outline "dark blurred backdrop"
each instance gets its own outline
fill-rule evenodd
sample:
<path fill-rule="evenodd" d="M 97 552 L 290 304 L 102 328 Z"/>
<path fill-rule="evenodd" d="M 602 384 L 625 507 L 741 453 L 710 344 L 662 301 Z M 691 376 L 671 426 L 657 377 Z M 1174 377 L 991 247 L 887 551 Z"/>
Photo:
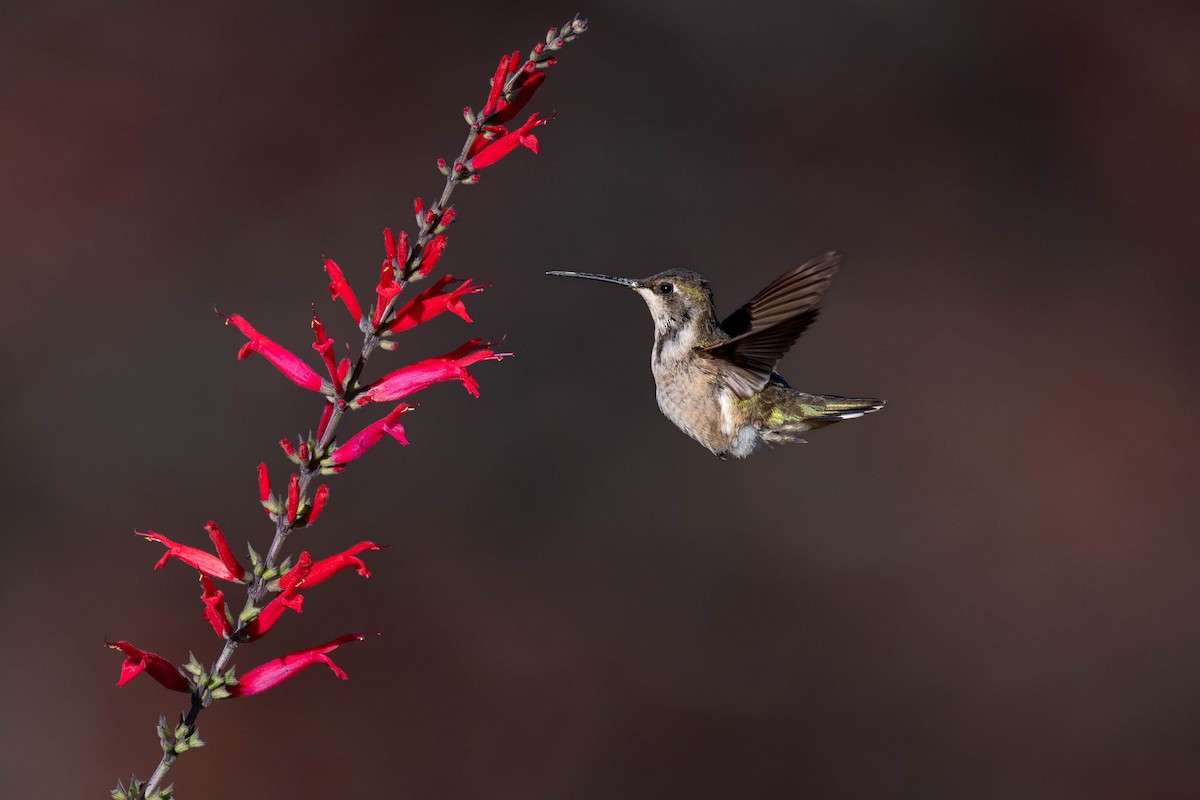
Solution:
<path fill-rule="evenodd" d="M 1200 431 L 1196 422 L 1200 229 L 1200 7 L 1182 3 L 599 2 L 583 8 L 592 30 L 567 49 L 533 106 L 560 116 L 542 132 L 542 155 L 521 151 L 454 195 L 460 215 L 443 269 L 495 285 L 469 302 L 475 326 L 447 317 L 405 337 L 392 365 L 447 351 L 469 336 L 506 337 L 519 358 L 475 367 L 483 397 L 438 385 L 406 421 L 411 447 L 381 446 L 336 481 L 325 519 L 295 543 L 323 555 L 370 536 L 393 547 L 370 557 L 372 580 L 345 576 L 310 593 L 307 610 L 237 657 L 241 668 L 348 631 L 384 630 L 384 637 L 337 652 L 349 683 L 316 669 L 266 696 L 222 705 L 199 719 L 208 748 L 182 758 L 172 773 L 182 797 L 627 798 L 1188 798 L 1200 796 Z M 307 303 L 317 299 L 336 339 L 354 332 L 326 296 L 321 255 L 336 258 L 365 295 L 382 256 L 381 228 L 409 224 L 411 198 L 441 189 L 433 159 L 456 153 L 465 131 L 458 109 L 481 105 L 495 60 L 569 18 L 576 7 L 537 0 L 524 3 L 47 3 L 6 9 L 0 25 L 0 197 L 4 272 L 5 434 L 0 766 L 7 796 L 96 797 L 131 769 L 146 777 L 156 761 L 155 719 L 185 706 L 145 677 L 117 691 L 119 657 L 101 644 L 122 637 L 175 659 L 218 652 L 186 567 L 150 570 L 161 551 L 130 534 L 146 527 L 199 546 L 205 519 L 218 519 L 238 547 L 268 540 L 253 477 L 260 459 L 286 473 L 274 441 L 313 425 L 320 404 L 258 359 L 234 361 L 241 340 L 211 310 L 239 311 L 281 342 L 308 353 Z M 675 265 L 706 272 L 726 312 L 785 269 L 834 247 L 847 255 L 822 317 L 780 369 L 805 390 L 887 397 L 886 411 L 738 463 L 717 461 L 658 414 L 648 370 L 651 325 L 640 300 L 611 287 L 543 278 L 553 267 L 641 276 Z"/>

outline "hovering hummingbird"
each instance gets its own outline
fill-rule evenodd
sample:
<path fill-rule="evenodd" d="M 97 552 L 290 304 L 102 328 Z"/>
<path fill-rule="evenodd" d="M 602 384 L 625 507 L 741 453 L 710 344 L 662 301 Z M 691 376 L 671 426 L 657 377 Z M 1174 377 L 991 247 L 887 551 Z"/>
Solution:
<path fill-rule="evenodd" d="M 646 300 L 656 329 L 651 363 L 659 408 L 673 423 L 719 457 L 746 458 L 763 444 L 805 442 L 801 434 L 842 420 L 860 417 L 883 407 L 885 400 L 808 394 L 793 388 L 774 370 L 777 363 L 818 315 L 821 299 L 840 263 L 841 255 L 830 252 L 781 276 L 718 324 L 712 294 L 704 277 L 690 270 L 672 269 L 639 280 L 588 273 L 553 271 L 547 275 L 607 281 L 634 289 Z"/>

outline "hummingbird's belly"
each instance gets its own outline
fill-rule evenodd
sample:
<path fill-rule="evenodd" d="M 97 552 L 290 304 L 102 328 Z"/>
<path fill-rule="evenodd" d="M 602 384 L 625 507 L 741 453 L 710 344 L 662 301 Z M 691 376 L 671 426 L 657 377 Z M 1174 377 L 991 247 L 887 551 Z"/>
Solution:
<path fill-rule="evenodd" d="M 656 396 L 661 411 L 684 432 L 719 456 L 732 455 L 742 459 L 757 450 L 761 443 L 757 430 L 745 420 L 739 411 L 732 392 L 724 387 L 719 388 L 710 384 L 697 391 L 694 385 L 690 387 L 679 381 L 657 383 Z"/>

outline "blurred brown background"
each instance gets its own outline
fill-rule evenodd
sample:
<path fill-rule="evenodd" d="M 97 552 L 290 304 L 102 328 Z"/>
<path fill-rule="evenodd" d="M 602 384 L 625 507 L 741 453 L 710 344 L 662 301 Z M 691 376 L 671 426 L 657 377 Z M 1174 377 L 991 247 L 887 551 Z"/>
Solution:
<path fill-rule="evenodd" d="M 447 351 L 471 335 L 505 336 L 519 358 L 475 368 L 483 398 L 439 385 L 406 420 L 411 447 L 382 446 L 336 481 L 324 521 L 294 542 L 322 556 L 368 536 L 393 546 L 371 557 L 371 581 L 345 576 L 309 593 L 307 610 L 237 658 L 246 667 L 350 630 L 385 634 L 335 654 L 351 681 L 315 669 L 267 696 L 221 705 L 199 720 L 208 748 L 182 758 L 172 774 L 182 797 L 627 798 L 1184 798 L 1200 796 L 1200 432 L 1196 423 L 1200 228 L 1200 9 L 1188 4 L 879 2 L 772 4 L 598 2 L 583 8 L 592 30 L 565 51 L 533 107 L 558 113 L 536 158 L 523 150 L 454 196 L 460 214 L 443 269 L 496 286 L 469 302 L 476 326 L 447 317 L 405 337 L 392 365 Z M 237 545 L 268 540 L 253 477 L 260 459 L 286 472 L 274 441 L 314 424 L 320 404 L 258 359 L 234 361 L 241 338 L 213 317 L 213 303 L 306 353 L 308 302 L 318 300 L 336 339 L 354 332 L 327 298 L 320 256 L 335 257 L 365 295 L 382 256 L 381 228 L 409 224 L 411 198 L 441 189 L 433 159 L 455 154 L 465 132 L 458 109 L 481 104 L 495 59 L 567 19 L 577 8 L 534 0 L 515 9 L 500 3 L 49 3 L 6 9 L 0 27 L 0 195 L 4 273 L 5 437 L 0 766 L 7 796 L 96 797 L 132 769 L 146 777 L 157 759 L 152 723 L 185 707 L 145 677 L 115 690 L 120 658 L 101 643 L 123 637 L 175 659 L 218 652 L 186 567 L 150 570 L 161 551 L 130 534 L 137 526 L 201 545 L 205 519 L 218 519 Z M 887 397 L 886 411 L 740 463 L 720 463 L 658 415 L 649 372 L 650 322 L 640 301 L 612 287 L 543 278 L 553 267 L 641 276 L 674 265 L 706 272 L 726 312 L 788 267 L 832 247 L 847 255 L 824 314 L 780 370 L 805 390 Z"/>

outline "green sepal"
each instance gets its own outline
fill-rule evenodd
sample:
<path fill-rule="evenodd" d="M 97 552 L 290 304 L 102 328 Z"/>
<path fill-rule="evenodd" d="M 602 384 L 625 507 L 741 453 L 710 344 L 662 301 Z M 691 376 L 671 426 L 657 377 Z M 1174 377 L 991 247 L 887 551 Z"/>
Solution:
<path fill-rule="evenodd" d="M 189 652 L 188 662 L 183 666 L 184 670 L 195 678 L 199 678 L 204 672 L 203 666 L 196 658 L 193 653 Z"/>

